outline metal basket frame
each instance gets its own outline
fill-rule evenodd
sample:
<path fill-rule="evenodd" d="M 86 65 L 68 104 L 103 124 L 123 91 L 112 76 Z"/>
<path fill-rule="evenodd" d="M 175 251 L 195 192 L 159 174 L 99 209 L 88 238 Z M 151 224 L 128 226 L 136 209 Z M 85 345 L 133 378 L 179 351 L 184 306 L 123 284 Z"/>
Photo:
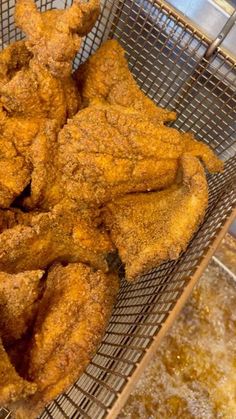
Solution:
<path fill-rule="evenodd" d="M 85 40 L 75 62 L 76 67 L 98 48 L 105 39 L 114 37 L 119 40 L 126 50 L 131 70 L 144 92 L 157 103 L 162 106 L 177 110 L 178 119 L 171 125 L 183 131 L 192 130 L 198 138 L 207 143 L 226 161 L 224 174 L 208 176 L 210 196 L 209 204 L 205 220 L 185 252 L 178 261 L 165 263 L 144 275 L 135 283 L 131 285 L 123 280 L 117 302 L 103 340 L 96 354 L 86 371 L 72 387 L 47 407 L 40 418 L 48 418 L 115 418 L 144 367 L 149 361 L 161 339 L 170 326 L 190 294 L 192 289 L 226 231 L 235 214 L 236 147 L 236 64 L 220 47 L 210 59 L 203 58 L 212 41 L 201 33 L 163 1 L 133 0 L 122 1 L 102 0 L 102 12 L 95 27 Z M 14 0 L 2 0 L 0 7 L 0 34 L 4 45 L 22 37 L 21 32 L 15 29 L 13 20 Z M 70 5 L 71 1 L 49 0 L 38 0 L 37 4 L 43 11 L 59 5 L 66 7 Z"/>

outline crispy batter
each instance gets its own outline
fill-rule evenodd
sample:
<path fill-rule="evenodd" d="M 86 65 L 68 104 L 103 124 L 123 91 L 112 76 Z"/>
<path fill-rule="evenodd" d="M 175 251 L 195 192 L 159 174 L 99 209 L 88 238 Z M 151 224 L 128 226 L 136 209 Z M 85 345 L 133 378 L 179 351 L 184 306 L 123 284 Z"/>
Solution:
<path fill-rule="evenodd" d="M 26 397 L 35 393 L 37 387 L 36 385 L 25 380 L 18 375 L 13 366 L 10 362 L 9 358 L 2 344 L 1 337 L 0 340 L 0 406 L 6 405 L 10 403 Z"/>
<path fill-rule="evenodd" d="M 21 224 L 25 222 L 25 218 L 29 216 L 27 215 L 19 209 L 17 208 L 11 208 L 9 209 L 1 209 L 0 212 L 0 233 L 1 233 L 5 230 L 10 229 L 18 224 Z"/>
<path fill-rule="evenodd" d="M 209 146 L 201 142 L 195 140 L 193 134 L 189 133 L 185 133 L 181 135 L 184 142 L 184 150 L 185 152 L 190 154 L 201 159 L 210 173 L 218 173 L 223 171 L 223 161 L 220 160 L 214 153 L 210 148 Z"/>
<path fill-rule="evenodd" d="M 27 213 L 22 215 L 20 224 L 8 230 L 3 231 L 0 237 L 0 270 L 12 273 L 28 270 L 42 269 L 55 261 L 75 262 L 79 261 L 88 263 L 97 268 L 107 270 L 107 256 L 114 251 L 114 249 L 107 234 L 103 229 L 96 227 L 96 212 L 79 212 L 76 206 L 68 202 L 63 202 L 53 208 L 52 212 L 44 213 Z"/>
<path fill-rule="evenodd" d="M 75 75 L 82 98 L 83 105 L 86 106 L 92 102 L 95 98 L 103 99 L 111 104 L 116 104 L 131 108 L 142 113 L 144 115 L 149 117 L 153 123 L 158 124 L 169 121 L 175 120 L 176 116 L 175 112 L 169 111 L 156 106 L 139 88 L 128 68 L 128 64 L 125 58 L 125 52 L 116 40 L 109 40 L 102 45 L 97 52 L 86 61 L 75 73 Z"/>
<path fill-rule="evenodd" d="M 15 418 L 30 419 L 36 418 L 46 404 L 70 386 L 82 373 L 95 353 L 105 331 L 119 287 L 118 277 L 114 274 L 106 275 L 99 271 L 95 272 L 83 264 L 71 264 L 66 267 L 56 265 L 49 273 L 45 292 L 39 308 L 39 312 L 36 321 L 32 343 L 29 355 L 28 376 L 37 383 L 38 387 L 36 394 L 25 402 L 17 404 L 13 409 Z"/>
<path fill-rule="evenodd" d="M 98 205 L 103 204 L 117 196 L 132 192 L 143 192 L 151 190 L 158 190 L 170 186 L 175 181 L 179 164 L 179 159 L 185 152 L 192 153 L 191 144 L 193 144 L 193 154 L 202 157 L 208 168 L 221 169 L 222 163 L 207 146 L 192 139 L 188 140 L 178 131 L 163 125 L 158 127 L 152 123 L 140 113 L 124 107 L 97 102 L 91 106 L 81 111 L 71 120 L 64 127 L 60 132 L 58 138 L 58 150 L 54 152 L 55 158 L 53 165 L 46 176 L 47 184 L 41 182 L 41 193 L 32 189 L 32 200 L 43 208 L 50 208 L 66 196 L 77 202 L 80 207 L 84 205 Z"/>
<path fill-rule="evenodd" d="M 119 252 L 121 259 L 125 264 L 126 276 L 128 280 L 133 280 L 137 276 L 167 260 L 177 259 L 181 252 L 185 250 L 191 238 L 203 220 L 208 201 L 208 190 L 206 178 L 201 164 L 197 158 L 186 155 L 181 158 L 181 162 L 183 173 L 183 179 L 181 184 L 174 185 L 170 188 L 163 191 L 145 194 L 139 194 L 127 195 L 107 205 L 104 215 L 105 222 L 111 233 L 111 237 Z"/>
<path fill-rule="evenodd" d="M 32 57 L 32 53 L 28 50 L 25 44 L 25 41 L 17 41 L 10 45 L 6 48 L 0 52 L 0 86 L 6 83 L 22 68 L 28 66 L 29 62 Z"/>
<path fill-rule="evenodd" d="M 75 0 L 70 8 L 65 10 L 52 10 L 41 13 L 37 10 L 36 5 L 33 0 L 17 0 L 15 18 L 17 26 L 25 32 L 29 39 L 27 42 L 27 47 L 33 54 L 38 63 L 47 67 L 52 75 L 61 78 L 69 77 L 72 70 L 72 62 L 81 44 L 81 37 L 87 34 L 92 28 L 96 21 L 100 11 L 99 0 L 92 0 L 85 4 L 77 0 Z"/>
<path fill-rule="evenodd" d="M 45 186 L 49 180 L 48 176 L 50 176 L 50 182 L 55 176 L 55 172 L 57 169 L 54 165 L 54 157 L 57 152 L 57 131 L 53 122 L 46 122 L 44 126 L 40 131 L 33 141 L 28 153 L 33 169 L 31 175 L 31 179 L 30 196 L 23 198 L 22 202 L 24 207 L 29 209 L 36 208 L 43 198 L 44 196 L 44 190 Z M 55 201 L 59 203 L 59 200 Z"/>
<path fill-rule="evenodd" d="M 38 64 L 33 57 L 28 66 L 23 68 L 16 72 L 10 80 L 0 87 L 0 99 L 9 116 L 20 116 L 27 117 L 55 119 L 60 127 L 64 124 L 68 116 L 72 117 L 71 108 L 75 113 L 78 109 L 78 96 L 72 80 L 63 83 L 60 79 L 53 77 L 48 70 Z M 70 96 L 72 89 L 74 89 L 73 96 L 75 103 L 71 107 L 71 100 Z M 70 92 L 65 92 L 67 87 Z M 70 102 L 67 104 L 68 97 Z"/>
<path fill-rule="evenodd" d="M 8 142 L 7 139 L 0 136 L 0 207 L 5 208 L 9 207 L 12 202 L 23 190 L 30 181 L 31 166 L 26 161 L 17 151 L 15 147 L 12 142 Z"/>
<path fill-rule="evenodd" d="M 41 202 L 38 197 L 38 205 L 47 208 L 53 206 L 62 199 L 65 195 L 78 202 L 80 206 L 84 205 L 97 205 L 109 200 L 114 196 L 133 191 L 145 191 L 150 188 L 158 189 L 173 183 L 176 175 L 178 165 L 176 160 L 182 151 L 181 134 L 176 130 L 162 126 L 157 128 L 140 114 L 132 110 L 116 105 L 106 105 L 99 103 L 80 111 L 64 128 L 60 133 L 58 139 L 58 151 L 55 153 L 54 167 L 47 176 L 47 185 L 41 184 L 41 190 L 40 194 L 32 188 L 32 197 L 41 195 Z"/>
<path fill-rule="evenodd" d="M 22 337 L 31 325 L 36 313 L 38 305 L 38 300 L 41 289 L 41 283 L 40 281 L 43 275 L 44 271 L 28 271 L 15 274 L 9 274 L 4 272 L 0 272 L 0 331 L 2 339 L 4 345 L 9 345 Z"/>
<path fill-rule="evenodd" d="M 0 108 L 0 143 L 1 147 L 0 164 L 0 207 L 7 208 L 13 201 L 25 188 L 31 180 L 32 183 L 43 181 L 43 174 L 48 163 L 52 159 L 52 155 L 49 151 L 53 151 L 53 146 L 55 142 L 55 138 L 58 130 L 56 122 L 48 119 L 39 119 L 19 117 L 8 117 L 4 111 Z"/>

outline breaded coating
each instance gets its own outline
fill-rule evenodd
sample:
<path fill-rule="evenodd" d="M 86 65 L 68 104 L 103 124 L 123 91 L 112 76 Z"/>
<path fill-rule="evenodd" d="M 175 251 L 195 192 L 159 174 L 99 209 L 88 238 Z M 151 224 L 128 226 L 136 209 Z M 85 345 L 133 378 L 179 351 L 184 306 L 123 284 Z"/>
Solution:
<path fill-rule="evenodd" d="M 220 160 L 214 153 L 210 148 L 208 145 L 196 140 L 193 135 L 194 134 L 189 133 L 185 133 L 181 135 L 184 142 L 184 152 L 187 153 L 191 154 L 193 156 L 200 158 L 210 173 L 218 173 L 223 171 L 223 161 Z"/>
<path fill-rule="evenodd" d="M 106 105 L 98 103 L 81 111 L 60 131 L 58 138 L 58 149 L 55 153 L 54 168 L 47 176 L 47 185 L 41 185 L 42 192 L 37 204 L 44 208 L 50 208 L 66 196 L 78 203 L 80 207 L 84 205 L 97 205 L 109 201 L 112 197 L 129 192 L 140 191 L 145 191 L 149 189 L 159 189 L 170 185 L 175 179 L 178 165 L 177 159 L 182 153 L 181 134 L 176 130 L 163 126 L 157 127 L 139 113 L 127 108 L 116 105 Z M 37 191 L 32 188 L 32 196 L 37 195 Z"/>
<path fill-rule="evenodd" d="M 30 181 L 31 166 L 25 159 L 24 157 L 19 154 L 12 142 L 8 142 L 6 138 L 2 137 L 0 133 L 0 208 L 8 208 L 14 199 L 20 194 Z"/>
<path fill-rule="evenodd" d="M 75 73 L 75 76 L 82 99 L 83 106 L 88 106 L 93 100 L 97 98 L 105 100 L 110 104 L 116 104 L 131 108 L 142 113 L 144 116 L 149 117 L 154 124 L 162 124 L 162 123 L 175 120 L 176 116 L 175 112 L 160 108 L 153 103 L 140 89 L 129 70 L 127 61 L 125 57 L 125 51 L 116 40 L 107 40 L 98 50 L 95 54 L 88 59 L 85 63 L 81 65 Z"/>
<path fill-rule="evenodd" d="M 18 0 L 16 4 L 15 20 L 18 27 L 24 31 L 28 38 L 26 43 L 27 47 L 33 54 L 38 63 L 47 67 L 52 75 L 61 78 L 65 78 L 70 76 L 72 69 L 72 62 L 81 44 L 81 37 L 87 34 L 93 27 L 98 17 L 100 10 L 100 2 L 97 0 L 91 0 L 87 3 L 82 3 L 81 1 L 75 0 L 70 8 L 63 10 L 49 10 L 41 13 L 37 10 L 37 6 L 33 0 Z"/>
<path fill-rule="evenodd" d="M 22 67 L 27 67 L 32 57 L 32 53 L 28 50 L 25 44 L 25 41 L 16 41 L 0 52 L 0 87 L 6 83 L 13 78 L 13 77 Z"/>
<path fill-rule="evenodd" d="M 41 302 L 33 333 L 33 337 L 29 354 L 28 376 L 37 383 L 38 389 L 35 395 L 24 402 L 20 402 L 12 407 L 14 418 L 31 419 L 36 418 L 45 405 L 74 383 L 84 371 L 94 354 L 104 334 L 119 288 L 119 282 L 116 274 L 106 275 L 99 271 L 95 272 L 84 264 L 70 264 L 65 267 L 58 265 L 54 266 L 49 273 L 43 298 Z"/>
<path fill-rule="evenodd" d="M 5 230 L 10 229 L 18 224 L 21 224 L 25 222 L 25 218 L 29 216 L 27 215 L 19 209 L 17 208 L 12 208 L 10 209 L 1 209 L 0 212 L 0 233 L 1 233 Z"/>
<path fill-rule="evenodd" d="M 25 118 L 47 118 L 56 120 L 60 127 L 65 123 L 68 116 L 71 117 L 78 110 L 79 104 L 79 97 L 75 86 L 72 79 L 63 84 L 62 80 L 56 78 L 45 68 L 37 63 L 34 58 L 30 61 L 28 66 L 23 68 L 16 72 L 10 80 L 0 87 L 0 100 L 7 111 L 9 116 L 22 116 Z M 73 96 L 75 104 L 71 107 L 71 95 L 72 89 L 74 89 Z M 69 106 L 67 104 L 68 97 L 70 99 Z M 65 91 L 68 86 L 69 92 Z M 70 112 L 72 108 L 73 113 Z"/>
<path fill-rule="evenodd" d="M 5 406 L 12 402 L 16 402 L 19 399 L 23 399 L 28 396 L 34 394 L 36 391 L 37 387 L 36 385 L 25 380 L 18 375 L 10 361 L 8 356 L 2 344 L 1 337 L 0 339 L 0 406 Z"/>
<path fill-rule="evenodd" d="M 21 218 L 21 224 L 17 225 L 10 229 L 3 231 L 0 237 L 0 271 L 5 271 L 11 273 L 15 273 L 28 270 L 43 269 L 55 261 L 71 262 L 75 262 L 79 261 L 89 263 L 96 268 L 107 270 L 107 256 L 115 251 L 108 236 L 104 229 L 97 227 L 97 212 L 87 211 L 81 212 L 73 203 L 63 202 L 53 208 L 52 212 L 42 213 L 31 212 L 23 214 Z"/>
<path fill-rule="evenodd" d="M 133 192 L 143 192 L 153 190 L 158 190 L 168 187 L 175 181 L 179 164 L 179 159 L 186 151 L 191 154 L 191 142 L 193 146 L 193 154 L 197 153 L 207 164 L 207 168 L 217 167 L 221 169 L 223 164 L 206 145 L 200 143 L 193 139 L 186 141 L 185 136 L 175 129 L 162 125 L 158 127 L 152 123 L 139 112 L 116 105 L 105 104 L 98 101 L 91 106 L 82 110 L 71 120 L 64 127 L 60 132 L 58 138 L 58 150 L 54 152 L 55 157 L 53 165 L 46 176 L 47 184 L 41 182 L 41 194 L 32 187 L 32 200 L 36 196 L 34 203 L 43 208 L 50 208 L 66 196 L 77 202 L 80 207 L 101 205 L 120 195 Z"/>
<path fill-rule="evenodd" d="M 38 305 L 38 301 L 41 290 L 41 281 L 44 271 L 27 271 L 16 274 L 9 274 L 4 272 L 0 272 L 0 333 L 4 345 L 9 345 L 22 337 L 31 325 L 36 313 Z"/>
<path fill-rule="evenodd" d="M 48 151 L 52 150 L 58 130 L 56 121 L 48 119 L 43 119 L 25 118 L 20 116 L 16 117 L 8 117 L 4 111 L 0 107 L 0 143 L 1 147 L 0 162 L 0 207 L 5 208 L 9 207 L 15 198 L 23 191 L 30 181 L 33 183 L 42 181 L 43 177 L 43 170 L 49 161 L 53 161 L 53 155 Z"/>
<path fill-rule="evenodd" d="M 108 204 L 104 212 L 104 220 L 107 227 L 110 231 L 111 237 L 119 252 L 121 259 L 125 265 L 126 276 L 128 280 L 133 280 L 138 276 L 167 260 L 177 259 L 181 252 L 185 250 L 189 242 L 203 220 L 208 203 L 208 187 L 203 167 L 197 158 L 186 155 L 181 158 L 181 163 L 183 174 L 183 178 L 181 184 L 175 184 L 170 188 L 160 192 L 128 195 Z"/>

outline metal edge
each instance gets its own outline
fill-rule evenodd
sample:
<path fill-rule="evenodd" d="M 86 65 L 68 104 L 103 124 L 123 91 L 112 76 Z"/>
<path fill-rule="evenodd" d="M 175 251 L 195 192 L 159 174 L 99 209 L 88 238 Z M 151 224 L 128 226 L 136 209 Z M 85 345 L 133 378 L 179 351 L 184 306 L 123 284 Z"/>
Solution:
<path fill-rule="evenodd" d="M 154 1 L 157 5 L 161 7 L 174 17 L 185 26 L 191 30 L 195 34 L 204 42 L 205 42 L 210 45 L 213 43 L 214 39 L 207 36 L 207 34 L 203 33 L 201 28 L 190 20 L 190 19 L 181 12 L 171 5 L 164 0 L 154 0 Z M 222 47 L 217 47 L 218 52 L 222 54 L 224 58 L 225 59 L 229 61 L 233 65 L 235 65 L 235 58 L 226 48 L 221 46 Z"/>
<path fill-rule="evenodd" d="M 115 419 L 125 404 L 130 394 L 141 375 L 153 357 L 161 341 L 168 331 L 184 306 L 191 294 L 194 287 L 207 266 L 210 260 L 227 232 L 230 225 L 236 216 L 236 207 L 228 217 L 211 245 L 206 253 L 202 258 L 199 265 L 184 290 L 182 294 L 176 303 L 175 306 L 166 319 L 158 334 L 154 337 L 153 341 L 147 350 L 140 363 L 138 363 L 136 369 L 129 379 L 113 405 L 108 411 L 105 419 Z"/>

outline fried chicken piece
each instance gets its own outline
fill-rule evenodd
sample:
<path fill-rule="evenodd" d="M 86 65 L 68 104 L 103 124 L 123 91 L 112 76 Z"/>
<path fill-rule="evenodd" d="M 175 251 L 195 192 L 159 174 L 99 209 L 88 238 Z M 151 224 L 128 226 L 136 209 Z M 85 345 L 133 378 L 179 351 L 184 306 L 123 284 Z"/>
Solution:
<path fill-rule="evenodd" d="M 18 399 L 22 399 L 30 395 L 34 394 L 37 388 L 36 385 L 25 380 L 18 375 L 10 361 L 8 356 L 2 344 L 1 337 L 0 339 L 0 406 L 8 405 L 10 402 L 14 402 L 18 400 Z"/>
<path fill-rule="evenodd" d="M 140 89 L 129 70 L 127 61 L 125 57 L 125 52 L 116 40 L 109 40 L 100 47 L 98 51 L 83 64 L 78 69 L 75 73 L 75 78 L 82 97 L 82 102 L 84 106 L 88 106 L 93 100 L 97 98 L 105 100 L 110 104 L 116 104 L 131 108 L 142 113 L 145 116 L 149 117 L 154 124 L 162 124 L 162 123 L 175 120 L 176 116 L 175 112 L 169 111 L 156 106 Z"/>
<path fill-rule="evenodd" d="M 110 253 L 113 253 L 114 249 L 108 236 L 102 228 L 96 227 L 97 222 L 97 213 L 94 211 L 79 211 L 73 203 L 63 202 L 53 208 L 52 212 L 44 213 L 39 213 L 33 212 L 22 214 L 21 223 L 10 229 L 3 231 L 0 237 L 0 270 L 13 273 L 29 270 L 42 269 L 46 267 L 55 261 L 71 262 L 75 262 L 79 261 L 89 263 L 96 268 L 107 270 L 107 259 Z"/>
<path fill-rule="evenodd" d="M 186 144 L 185 137 L 175 129 L 164 126 L 157 126 L 152 123 L 140 113 L 117 105 L 109 105 L 101 103 L 96 103 L 78 113 L 60 132 L 58 138 L 58 149 L 55 153 L 54 172 L 49 172 L 47 176 L 47 185 L 41 184 L 41 194 L 36 203 L 43 208 L 50 208 L 66 196 L 77 202 L 79 206 L 88 205 L 94 206 L 103 204 L 117 196 L 132 192 L 142 192 L 162 189 L 171 185 L 175 181 L 179 164 L 179 159 L 186 151 L 191 154 L 191 141 Z M 207 146 L 192 140 L 193 145 L 197 144 L 198 153 L 209 166 L 213 164 L 221 168 L 222 164 Z M 32 188 L 32 196 L 36 195 Z"/>
<path fill-rule="evenodd" d="M 203 167 L 197 158 L 186 155 L 181 158 L 181 163 L 183 174 L 182 183 L 173 185 L 172 187 L 163 191 L 144 194 L 139 194 L 127 195 L 108 204 L 104 213 L 104 220 L 106 225 L 110 231 L 112 240 L 118 249 L 121 259 L 125 263 L 126 276 L 128 280 L 133 280 L 138 276 L 168 260 L 177 259 L 182 251 L 184 251 L 192 237 L 203 220 L 208 202 L 208 187 Z"/>
<path fill-rule="evenodd" d="M 38 300 L 41 290 L 41 281 L 44 271 L 27 271 L 16 274 L 9 274 L 4 272 L 0 272 L 0 331 L 3 344 L 8 346 L 23 336 L 28 329 L 34 319 L 38 305 Z"/>
<path fill-rule="evenodd" d="M 37 383 L 38 389 L 35 395 L 25 402 L 19 403 L 12 407 L 14 418 L 32 419 L 37 417 L 46 404 L 68 388 L 84 371 L 94 354 L 104 334 L 119 287 L 118 277 L 114 274 L 107 275 L 99 271 L 95 272 L 88 266 L 81 264 L 70 264 L 65 267 L 58 265 L 54 266 L 49 273 L 43 298 L 40 304 L 39 310 L 34 329 L 32 342 L 29 354 L 28 376 Z"/>

